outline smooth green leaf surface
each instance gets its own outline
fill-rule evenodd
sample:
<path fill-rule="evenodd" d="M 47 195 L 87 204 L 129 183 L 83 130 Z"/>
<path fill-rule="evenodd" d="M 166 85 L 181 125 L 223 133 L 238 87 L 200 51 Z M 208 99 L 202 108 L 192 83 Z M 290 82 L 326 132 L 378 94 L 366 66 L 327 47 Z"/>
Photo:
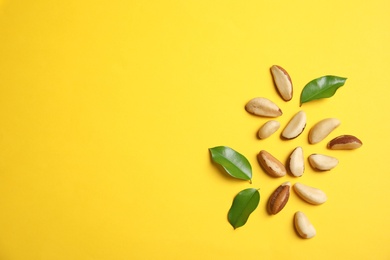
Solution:
<path fill-rule="evenodd" d="M 235 229 L 244 225 L 247 221 L 250 215 L 257 207 L 259 203 L 260 199 L 260 194 L 258 190 L 253 188 L 249 188 L 244 190 L 243 190 L 237 194 L 233 201 L 232 205 L 228 213 L 228 221 Z"/>
<path fill-rule="evenodd" d="M 209 148 L 211 153 L 212 159 L 215 163 L 220 164 L 229 175 L 235 178 L 246 180 L 251 180 L 252 176 L 252 169 L 250 164 L 248 160 L 241 154 L 229 147 L 225 146 L 218 146 L 213 148 Z"/>
<path fill-rule="evenodd" d="M 343 86 L 347 78 L 340 77 L 336 76 L 330 76 L 328 75 L 315 79 L 311 81 L 306 85 L 302 91 L 300 101 L 301 105 L 304 103 L 314 100 L 332 97 L 335 93 L 339 87 Z"/>

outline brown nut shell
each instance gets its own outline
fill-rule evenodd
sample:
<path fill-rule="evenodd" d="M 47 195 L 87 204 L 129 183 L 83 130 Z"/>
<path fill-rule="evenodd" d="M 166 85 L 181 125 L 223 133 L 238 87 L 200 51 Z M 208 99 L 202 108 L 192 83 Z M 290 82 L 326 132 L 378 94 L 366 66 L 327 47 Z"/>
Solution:
<path fill-rule="evenodd" d="M 288 201 L 290 193 L 290 186 L 291 186 L 290 182 L 286 182 L 282 184 L 271 194 L 271 195 L 268 201 L 267 207 L 268 213 L 274 215 L 280 212 L 285 206 Z"/>
<path fill-rule="evenodd" d="M 362 146 L 362 141 L 360 140 L 356 137 L 352 135 L 341 135 L 331 140 L 327 145 L 328 148 L 334 150 L 349 150 L 356 149 Z"/>
<path fill-rule="evenodd" d="M 269 153 L 264 150 L 261 150 L 257 156 L 258 161 L 259 163 L 262 167 L 270 176 L 275 177 L 282 177 L 286 175 L 287 171 L 285 167 L 282 163 Z"/>

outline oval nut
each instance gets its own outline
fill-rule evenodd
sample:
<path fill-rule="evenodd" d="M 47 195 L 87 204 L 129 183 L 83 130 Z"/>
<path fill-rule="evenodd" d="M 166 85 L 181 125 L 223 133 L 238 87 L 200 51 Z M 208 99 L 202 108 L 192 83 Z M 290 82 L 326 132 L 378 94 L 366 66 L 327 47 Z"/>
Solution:
<path fill-rule="evenodd" d="M 285 206 L 288 201 L 290 193 L 290 186 L 291 186 L 290 182 L 286 182 L 282 184 L 272 193 L 272 194 L 269 199 L 267 206 L 267 207 L 269 214 L 275 215 L 276 214 L 280 212 Z"/>
<path fill-rule="evenodd" d="M 272 135 L 273 134 L 280 128 L 280 124 L 278 121 L 274 120 L 269 120 L 263 125 L 261 127 L 258 132 L 258 138 L 261 139 L 265 139 Z"/>
<path fill-rule="evenodd" d="M 335 129 L 339 126 L 341 122 L 338 119 L 334 118 L 327 118 L 320 121 L 313 126 L 310 130 L 308 138 L 309 139 L 309 143 L 314 144 L 318 143 L 324 139 Z"/>
<path fill-rule="evenodd" d="M 302 176 L 304 172 L 305 168 L 304 160 L 304 156 L 302 147 L 296 147 L 291 154 L 289 158 L 288 168 L 293 176 L 298 177 Z"/>
<path fill-rule="evenodd" d="M 294 218 L 294 223 L 296 230 L 301 237 L 307 239 L 314 237 L 316 235 L 316 231 L 314 227 L 311 223 L 307 217 L 303 212 L 299 211 L 295 213 Z"/>
<path fill-rule="evenodd" d="M 309 162 L 311 166 L 315 169 L 322 171 L 327 171 L 332 169 L 338 165 L 338 159 L 333 157 L 321 154 L 313 154 L 309 156 Z"/>
<path fill-rule="evenodd" d="M 321 190 L 310 186 L 305 185 L 301 183 L 297 182 L 298 183 L 295 183 L 293 187 L 296 192 L 302 199 L 311 204 L 318 205 L 325 203 L 327 201 L 327 197 L 325 193 Z"/>
<path fill-rule="evenodd" d="M 289 122 L 284 129 L 282 133 L 282 137 L 286 139 L 293 139 L 297 137 L 302 133 L 305 128 L 306 124 L 306 113 L 303 111 L 301 111 L 296 114 L 293 117 Z"/>
<path fill-rule="evenodd" d="M 287 71 L 280 66 L 276 65 L 274 65 L 270 68 L 274 83 L 279 93 L 283 100 L 288 101 L 292 100 L 293 92 L 293 87 L 291 79 Z"/>
<path fill-rule="evenodd" d="M 258 97 L 251 99 L 245 106 L 246 111 L 250 113 L 258 116 L 269 117 L 278 117 L 282 115 L 282 111 L 275 103 L 270 100 L 266 98 L 261 97 Z"/>
<path fill-rule="evenodd" d="M 342 135 L 333 139 L 329 142 L 327 146 L 329 149 L 336 150 L 350 150 L 359 148 L 362 146 L 362 142 L 356 137 L 352 135 Z"/>
<path fill-rule="evenodd" d="M 285 176 L 287 171 L 285 167 L 282 163 L 269 153 L 264 150 L 261 150 L 257 156 L 258 161 L 261 166 L 270 176 L 275 177 L 281 177 Z"/>

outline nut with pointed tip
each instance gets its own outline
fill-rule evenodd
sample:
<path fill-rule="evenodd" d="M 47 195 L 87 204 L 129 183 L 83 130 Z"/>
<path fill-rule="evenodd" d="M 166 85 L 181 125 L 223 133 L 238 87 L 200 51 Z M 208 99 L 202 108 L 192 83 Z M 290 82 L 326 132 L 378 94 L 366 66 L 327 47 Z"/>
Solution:
<path fill-rule="evenodd" d="M 282 177 L 286 175 L 286 169 L 284 165 L 282 163 L 269 153 L 264 150 L 261 150 L 257 156 L 258 161 L 259 163 L 262 167 L 270 176 L 275 177 Z"/>
<path fill-rule="evenodd" d="M 316 235 L 316 231 L 314 227 L 309 220 L 306 215 L 302 212 L 299 211 L 295 213 L 294 218 L 294 222 L 296 230 L 301 237 L 304 238 L 308 239 L 313 237 Z"/>
<path fill-rule="evenodd" d="M 305 168 L 303 151 L 302 147 L 296 147 L 291 154 L 288 161 L 288 168 L 292 175 L 296 177 L 299 177 L 303 175 Z"/>
<path fill-rule="evenodd" d="M 311 166 L 315 169 L 322 171 L 327 171 L 332 169 L 338 165 L 338 159 L 333 157 L 321 154 L 311 154 L 308 158 Z"/>
<path fill-rule="evenodd" d="M 246 111 L 250 113 L 258 116 L 269 117 L 278 117 L 282 115 L 282 111 L 281 110 L 275 103 L 270 100 L 266 98 L 261 97 L 257 97 L 252 99 L 245 105 L 245 107 Z"/>
<path fill-rule="evenodd" d="M 286 139 L 293 139 L 297 137 L 302 133 L 305 128 L 306 124 L 306 113 L 303 111 L 301 111 L 296 114 L 293 117 L 289 122 L 284 129 L 282 133 L 282 137 Z"/>
<path fill-rule="evenodd" d="M 333 130 L 339 126 L 341 122 L 338 119 L 334 118 L 327 118 L 320 121 L 314 125 L 311 129 L 309 133 L 308 140 L 309 138 L 309 143 L 314 144 L 318 143 L 327 137 Z"/>
<path fill-rule="evenodd" d="M 276 65 L 274 65 L 270 68 L 274 83 L 279 93 L 283 100 L 288 101 L 292 100 L 293 92 L 293 87 L 291 79 L 287 71 L 280 66 Z"/>
<path fill-rule="evenodd" d="M 329 149 L 336 150 L 349 150 L 356 149 L 362 146 L 362 142 L 356 137 L 352 135 L 342 135 L 333 139 L 329 142 L 327 146 Z"/>
<path fill-rule="evenodd" d="M 310 186 L 305 185 L 301 183 L 297 182 L 298 183 L 295 183 L 293 187 L 296 192 L 302 199 L 311 204 L 318 205 L 325 203 L 327 201 L 327 197 L 325 193 L 321 190 Z"/>
<path fill-rule="evenodd" d="M 272 135 L 274 133 L 280 128 L 280 124 L 278 121 L 274 120 L 270 120 L 261 126 L 261 127 L 258 132 L 258 138 L 261 139 L 265 139 Z"/>
<path fill-rule="evenodd" d="M 291 186 L 290 182 L 287 182 L 283 183 L 272 193 L 270 197 L 267 206 L 268 213 L 274 215 L 280 212 L 285 206 L 288 201 L 290 193 L 290 186 Z"/>

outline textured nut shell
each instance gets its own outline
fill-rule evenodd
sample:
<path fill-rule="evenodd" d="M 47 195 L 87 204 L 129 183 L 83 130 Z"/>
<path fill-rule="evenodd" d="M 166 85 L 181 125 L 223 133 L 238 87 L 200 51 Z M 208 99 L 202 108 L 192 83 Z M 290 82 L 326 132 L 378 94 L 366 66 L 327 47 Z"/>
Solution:
<path fill-rule="evenodd" d="M 283 100 L 288 101 L 292 100 L 293 92 L 293 87 L 291 79 L 289 75 L 286 70 L 281 67 L 277 65 L 273 65 L 270 70 L 276 87 L 279 93 Z"/>
<path fill-rule="evenodd" d="M 292 175 L 296 177 L 299 177 L 303 175 L 305 168 L 304 160 L 304 156 L 302 147 L 296 147 L 291 154 L 289 158 L 289 167 L 288 167 Z"/>
<path fill-rule="evenodd" d="M 280 127 L 280 123 L 278 121 L 274 120 L 269 120 L 271 121 L 268 121 L 264 124 L 261 127 L 258 132 L 258 137 L 261 139 L 265 139 L 267 138 L 277 131 Z"/>
<path fill-rule="evenodd" d="M 327 146 L 329 149 L 336 150 L 347 150 L 356 149 L 362 146 L 362 142 L 356 137 L 352 135 L 342 135 L 333 139 L 329 142 Z"/>
<path fill-rule="evenodd" d="M 303 238 L 311 238 L 315 236 L 316 235 L 316 231 L 314 227 L 309 220 L 306 215 L 302 212 L 299 211 L 295 213 L 294 220 L 295 227 L 299 235 Z"/>
<path fill-rule="evenodd" d="M 310 165 L 314 168 L 318 170 L 325 171 L 330 170 L 337 166 L 338 164 L 338 159 L 333 157 L 321 154 L 314 154 L 310 155 L 308 159 L 309 159 Z"/>
<path fill-rule="evenodd" d="M 274 103 L 270 100 L 262 97 L 257 97 L 252 99 L 247 103 L 245 107 L 246 111 L 250 113 L 258 116 L 269 117 L 277 117 L 282 115 L 282 112 L 280 108 Z"/>
<path fill-rule="evenodd" d="M 268 201 L 267 208 L 269 213 L 273 215 L 274 215 L 280 212 L 285 206 L 288 201 L 290 193 L 290 186 L 291 186 L 290 182 L 286 182 L 282 184 L 271 194 L 271 195 Z"/>
<path fill-rule="evenodd" d="M 284 129 L 281 136 L 287 139 L 293 139 L 297 137 L 302 133 L 305 128 L 306 124 L 306 113 L 303 111 L 301 111 L 296 114 L 293 117 L 289 122 Z"/>
<path fill-rule="evenodd" d="M 275 177 L 282 177 L 286 175 L 286 169 L 284 165 L 278 160 L 269 153 L 264 150 L 261 150 L 257 156 L 259 163 L 262 167 L 270 176 Z"/>
<path fill-rule="evenodd" d="M 313 126 L 310 131 L 309 134 L 308 138 L 310 143 L 313 144 L 318 143 L 328 136 L 333 130 L 339 126 L 341 122 L 338 119 L 334 118 L 327 118 L 320 121 Z"/>
<path fill-rule="evenodd" d="M 294 189 L 299 196 L 300 197 L 307 202 L 316 205 L 322 204 L 326 202 L 327 201 L 327 197 L 325 193 L 321 190 L 310 186 L 305 185 L 301 183 L 298 182 L 293 185 Z"/>

